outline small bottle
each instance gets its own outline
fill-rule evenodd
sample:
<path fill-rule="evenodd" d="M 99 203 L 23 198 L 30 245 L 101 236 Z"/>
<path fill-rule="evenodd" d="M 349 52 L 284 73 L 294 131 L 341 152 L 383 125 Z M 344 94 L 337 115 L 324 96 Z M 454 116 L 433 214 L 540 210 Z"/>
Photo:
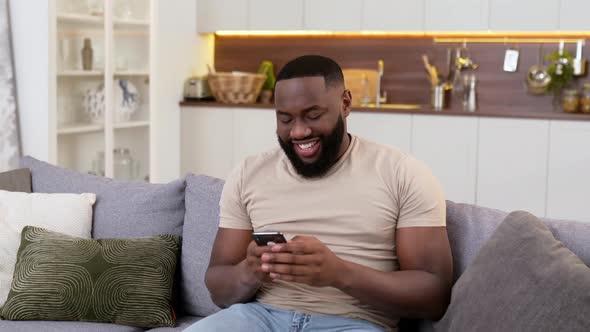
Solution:
<path fill-rule="evenodd" d="M 469 81 L 467 99 L 466 97 L 465 111 L 471 112 L 475 112 L 477 109 L 477 98 L 476 83 L 476 79 L 475 75 L 471 75 Z"/>
<path fill-rule="evenodd" d="M 91 41 L 89 38 L 85 38 L 84 41 L 84 46 L 81 51 L 82 57 L 82 64 L 83 70 L 87 70 L 88 71 L 92 70 L 93 64 L 93 50 L 91 45 Z"/>
<path fill-rule="evenodd" d="M 360 100 L 361 106 L 368 106 L 371 101 L 371 97 L 370 93 L 369 82 L 368 77 L 366 73 L 363 73 L 361 81 L 361 85 L 362 93 Z"/>
<path fill-rule="evenodd" d="M 585 83 L 583 86 L 582 95 L 580 99 L 580 110 L 584 113 L 590 113 L 590 83 Z"/>
<path fill-rule="evenodd" d="M 577 89 L 565 89 L 563 92 L 563 103 L 562 105 L 564 112 L 570 113 L 574 113 L 578 111 L 579 102 L 580 102 L 579 98 L 579 94 Z"/>

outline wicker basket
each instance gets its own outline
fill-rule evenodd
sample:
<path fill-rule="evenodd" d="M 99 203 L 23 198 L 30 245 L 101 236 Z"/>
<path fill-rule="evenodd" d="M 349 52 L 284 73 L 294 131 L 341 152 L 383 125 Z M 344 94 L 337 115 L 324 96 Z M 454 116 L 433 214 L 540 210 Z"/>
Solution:
<path fill-rule="evenodd" d="M 217 101 L 225 103 L 232 103 L 236 104 L 241 103 L 255 103 L 265 80 L 266 76 L 262 74 L 246 73 L 235 74 L 237 73 L 218 72 L 209 74 L 208 78 L 208 82 L 212 92 Z"/>

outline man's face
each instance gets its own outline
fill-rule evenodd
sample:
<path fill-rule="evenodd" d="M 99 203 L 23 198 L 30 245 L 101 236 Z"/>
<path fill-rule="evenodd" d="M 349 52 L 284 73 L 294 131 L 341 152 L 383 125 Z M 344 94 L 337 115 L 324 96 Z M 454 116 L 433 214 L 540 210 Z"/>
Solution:
<path fill-rule="evenodd" d="M 275 103 L 277 118 L 277 134 L 279 142 L 284 151 L 299 174 L 305 177 L 316 177 L 325 174 L 344 152 L 347 148 L 341 143 L 347 134 L 345 119 L 348 115 L 350 110 L 350 93 L 341 86 L 326 87 L 323 77 L 312 77 L 296 78 L 279 81 L 275 88 Z"/>

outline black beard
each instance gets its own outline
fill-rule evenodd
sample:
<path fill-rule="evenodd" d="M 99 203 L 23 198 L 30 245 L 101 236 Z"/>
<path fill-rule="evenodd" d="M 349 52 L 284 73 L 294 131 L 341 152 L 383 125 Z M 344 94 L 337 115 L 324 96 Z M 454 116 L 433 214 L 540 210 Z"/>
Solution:
<path fill-rule="evenodd" d="M 311 163 L 305 163 L 297 154 L 291 140 L 285 142 L 278 136 L 278 140 L 281 147 L 289 159 L 298 174 L 306 178 L 320 177 L 326 174 L 331 167 L 336 163 L 344 135 L 344 124 L 342 116 L 339 116 L 337 123 L 331 133 L 327 136 L 323 135 L 319 137 L 321 144 L 321 150 L 320 155 L 317 160 Z"/>

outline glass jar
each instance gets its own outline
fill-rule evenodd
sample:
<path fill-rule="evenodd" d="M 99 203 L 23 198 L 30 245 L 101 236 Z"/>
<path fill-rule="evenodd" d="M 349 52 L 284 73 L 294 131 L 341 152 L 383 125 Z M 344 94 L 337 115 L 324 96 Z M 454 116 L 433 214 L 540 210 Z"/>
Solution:
<path fill-rule="evenodd" d="M 136 164 L 132 157 L 128 148 L 116 148 L 113 150 L 114 166 L 114 178 L 119 180 L 130 181 L 135 180 L 136 176 Z"/>
<path fill-rule="evenodd" d="M 580 110 L 585 113 L 590 113 L 590 83 L 585 83 L 583 86 L 582 94 L 580 100 Z"/>
<path fill-rule="evenodd" d="M 578 90 L 576 89 L 565 89 L 563 92 L 563 101 L 562 105 L 564 112 L 570 113 L 574 113 L 578 111 L 579 102 L 580 102 Z"/>

